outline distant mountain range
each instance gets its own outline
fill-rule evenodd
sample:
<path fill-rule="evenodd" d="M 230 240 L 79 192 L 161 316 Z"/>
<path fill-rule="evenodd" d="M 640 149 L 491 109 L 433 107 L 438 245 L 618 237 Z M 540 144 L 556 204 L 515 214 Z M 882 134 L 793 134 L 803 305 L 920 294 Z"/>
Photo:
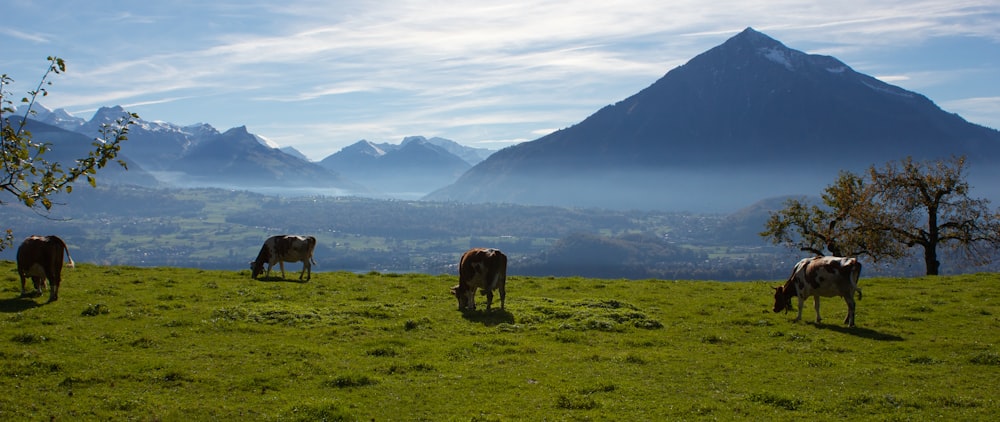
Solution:
<path fill-rule="evenodd" d="M 926 97 L 857 72 L 834 57 L 808 54 L 790 48 L 750 27 L 671 71 L 646 89 L 616 104 L 604 107 L 578 124 L 535 140 L 503 149 L 467 171 L 458 181 L 425 197 L 434 200 L 701 211 L 733 211 L 763 198 L 801 194 L 816 195 L 843 170 L 858 171 L 910 156 L 920 160 L 967 154 L 974 172 L 983 176 L 1000 161 L 1000 131 L 969 123 L 957 115 L 943 111 Z"/>
<path fill-rule="evenodd" d="M 329 169 L 337 171 L 354 180 L 363 180 L 369 186 L 398 198 L 417 199 L 429 192 L 428 187 L 442 187 L 451 184 L 474 164 L 479 163 L 493 151 L 466 147 L 446 139 L 415 136 L 406 138 L 398 145 L 361 140 L 321 160 L 319 164 Z"/>
<path fill-rule="evenodd" d="M 153 186 L 196 187 L 232 187 L 269 193 L 298 192 L 414 199 L 455 181 L 463 172 L 494 151 L 467 147 L 443 138 L 408 137 L 399 145 L 377 144 L 361 141 L 316 163 L 308 161 L 302 153 L 291 147 L 281 148 L 265 138 L 248 132 L 246 127 L 232 128 L 222 133 L 206 124 L 183 126 L 163 122 L 140 120 L 128 133 L 129 140 L 122 144 L 121 156 L 131 163 L 129 177 L 114 177 L 109 181 Z M 77 158 L 94 137 L 98 136 L 102 124 L 112 123 L 126 112 L 120 107 L 100 108 L 90 121 L 74 117 L 63 110 L 50 110 L 36 105 L 32 126 L 38 140 L 59 145 L 52 151 L 69 152 L 63 159 Z"/>
<path fill-rule="evenodd" d="M 765 199 L 793 195 L 818 195 L 842 170 L 857 171 L 910 156 L 922 160 L 968 155 L 975 196 L 1000 196 L 1000 131 L 969 123 L 956 114 L 945 112 L 924 96 L 858 72 L 834 57 L 808 54 L 790 48 L 750 27 L 671 71 L 645 89 L 613 105 L 606 106 L 576 125 L 499 151 L 470 148 L 442 138 L 407 137 L 398 145 L 361 140 L 315 163 L 293 148 L 282 148 L 240 126 L 221 133 L 207 123 L 187 126 L 142 120 L 130 132 L 120 154 L 130 163 L 128 177 L 110 173 L 107 180 L 136 184 L 187 187 L 230 187 L 261 192 L 287 194 L 297 192 L 425 200 L 706 212 L 730 212 Z M 88 122 L 60 110 L 36 109 L 36 140 L 71 145 L 70 152 L 89 145 L 102 123 L 112 122 L 125 112 L 119 107 L 101 108 Z"/>

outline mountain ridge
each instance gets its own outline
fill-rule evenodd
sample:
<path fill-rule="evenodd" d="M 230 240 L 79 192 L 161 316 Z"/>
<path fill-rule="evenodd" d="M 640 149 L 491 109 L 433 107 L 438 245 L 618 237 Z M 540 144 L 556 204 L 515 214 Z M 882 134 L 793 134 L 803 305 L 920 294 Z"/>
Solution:
<path fill-rule="evenodd" d="M 761 198 L 818 192 L 842 170 L 856 171 L 902 158 L 930 159 L 966 153 L 975 164 L 989 164 L 1000 160 L 1000 132 L 967 122 L 956 114 L 944 112 L 926 97 L 857 72 L 836 58 L 799 52 L 760 32 L 749 28 L 673 69 L 646 88 L 614 104 L 602 108 L 578 123 L 537 139 L 500 150 L 468 171 L 455 183 L 426 196 L 426 200 L 472 202 L 498 201 L 540 205 L 600 206 L 602 200 L 620 208 L 655 208 L 702 211 L 733 210 Z M 827 158 L 831 147 L 841 152 L 842 160 Z"/>

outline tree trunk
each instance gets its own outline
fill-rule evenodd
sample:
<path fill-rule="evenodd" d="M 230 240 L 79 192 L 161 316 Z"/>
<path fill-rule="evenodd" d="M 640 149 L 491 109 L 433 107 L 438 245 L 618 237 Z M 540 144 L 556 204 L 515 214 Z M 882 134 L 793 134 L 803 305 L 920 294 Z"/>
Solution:
<path fill-rule="evenodd" d="M 935 276 L 939 275 L 939 269 L 940 263 L 937 259 L 936 244 L 929 244 L 924 246 L 924 254 L 926 269 L 926 275 L 931 275 Z"/>

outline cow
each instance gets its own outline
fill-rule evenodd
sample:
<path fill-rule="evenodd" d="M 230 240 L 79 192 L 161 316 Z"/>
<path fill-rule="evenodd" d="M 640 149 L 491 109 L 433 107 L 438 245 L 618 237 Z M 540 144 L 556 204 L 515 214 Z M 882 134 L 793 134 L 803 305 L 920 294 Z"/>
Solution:
<path fill-rule="evenodd" d="M 482 293 L 486 295 L 487 301 L 486 309 L 491 310 L 494 290 L 499 290 L 501 309 L 505 309 L 505 292 L 507 257 L 501 251 L 491 248 L 473 248 L 463 254 L 459 264 L 459 285 L 451 287 L 451 293 L 457 298 L 459 310 L 476 310 L 475 295 L 477 289 L 481 289 Z"/>
<path fill-rule="evenodd" d="M 63 240 L 56 236 L 30 236 L 25 239 L 18 248 L 16 255 L 17 261 L 17 269 L 21 283 L 21 297 L 26 297 L 28 294 L 25 288 L 26 278 L 31 277 L 35 290 L 35 294 L 40 295 L 48 279 L 50 293 L 49 302 L 58 301 L 58 292 L 61 282 L 61 273 L 63 265 L 63 253 L 65 252 L 70 269 L 75 265 L 69 253 L 68 248 Z"/>
<path fill-rule="evenodd" d="M 791 275 L 784 285 L 775 288 L 773 312 L 788 311 L 791 307 L 791 297 L 798 297 L 798 315 L 794 321 L 800 321 L 802 317 L 803 305 L 806 298 L 813 296 L 817 324 L 821 322 L 820 311 L 820 297 L 843 297 L 847 304 L 848 310 L 844 323 L 851 327 L 855 327 L 855 293 L 860 301 L 862 294 L 861 290 L 857 285 L 862 265 L 854 258 L 820 256 L 802 259 L 795 266 Z"/>
<path fill-rule="evenodd" d="M 311 265 L 316 263 L 313 259 L 313 254 L 317 239 L 311 236 L 283 235 L 276 235 L 266 239 L 256 259 L 250 263 L 253 280 L 257 278 L 263 272 L 267 278 L 275 262 L 279 265 L 283 277 L 285 279 L 284 262 L 295 262 L 300 261 L 304 264 L 299 279 L 302 280 L 305 274 L 305 280 L 311 280 Z M 265 262 L 267 266 L 266 273 L 264 267 Z"/>

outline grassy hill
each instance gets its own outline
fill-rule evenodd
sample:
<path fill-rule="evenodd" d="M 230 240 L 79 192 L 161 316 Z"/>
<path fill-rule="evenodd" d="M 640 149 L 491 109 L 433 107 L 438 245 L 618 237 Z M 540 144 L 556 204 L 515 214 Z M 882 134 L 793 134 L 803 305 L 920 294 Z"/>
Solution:
<path fill-rule="evenodd" d="M 912 279 L 861 278 L 865 298 L 858 304 L 857 329 L 840 325 L 847 310 L 841 299 L 822 301 L 824 324 L 816 326 L 810 304 L 804 313 L 805 323 L 792 323 L 793 314 L 772 314 L 770 282 L 637 281 L 510 276 L 506 311 L 460 313 L 448 289 L 457 282 L 455 275 L 316 273 L 310 282 L 250 279 L 248 272 L 82 265 L 65 271 L 59 302 L 45 304 L 47 297 L 22 299 L 13 263 L 0 261 L 0 419 L 9 420 L 635 420 L 753 419 L 772 420 L 827 420 L 853 418 L 888 420 L 976 420 L 1000 413 L 996 384 L 1000 376 L 1000 279 L 994 274 Z M 299 265 L 291 264 L 288 278 L 296 278 Z"/>

